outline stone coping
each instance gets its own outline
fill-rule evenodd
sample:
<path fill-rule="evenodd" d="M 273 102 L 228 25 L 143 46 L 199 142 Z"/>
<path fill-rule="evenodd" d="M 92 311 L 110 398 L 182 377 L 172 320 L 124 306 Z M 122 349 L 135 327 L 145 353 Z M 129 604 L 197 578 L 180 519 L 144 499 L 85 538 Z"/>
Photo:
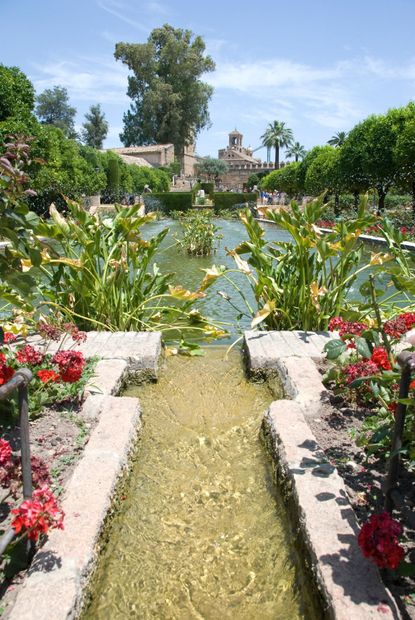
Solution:
<path fill-rule="evenodd" d="M 323 406 L 327 406 L 327 392 L 322 384 L 320 375 L 313 360 L 323 358 L 322 348 L 330 335 L 302 332 L 245 332 L 245 347 L 250 373 L 255 376 L 280 375 L 287 398 L 293 399 L 274 401 L 264 416 L 263 427 L 274 460 L 278 482 L 285 493 L 295 525 L 293 531 L 310 562 L 314 581 L 323 598 L 328 618 L 339 620 L 362 620 L 375 618 L 396 619 L 401 618 L 395 601 L 382 582 L 377 568 L 362 556 L 357 542 L 358 522 L 349 501 L 343 481 L 320 448 L 307 422 L 307 416 L 318 416 Z"/>
<path fill-rule="evenodd" d="M 104 522 L 111 505 L 118 481 L 128 462 L 129 454 L 141 426 L 139 402 L 137 398 L 115 396 L 119 391 L 125 380 L 143 371 L 146 377 L 155 379 L 161 350 L 161 335 L 157 333 L 136 333 L 114 334 L 100 332 L 78 348 L 86 355 L 101 355 L 102 359 L 97 363 L 95 375 L 86 388 L 87 396 L 84 402 L 81 415 L 87 418 L 97 418 L 98 422 L 66 487 L 62 505 L 65 515 L 64 530 L 52 530 L 45 543 L 37 552 L 12 608 L 6 611 L 8 620 L 66 620 L 78 617 L 87 585 L 97 558 L 97 547 Z"/>

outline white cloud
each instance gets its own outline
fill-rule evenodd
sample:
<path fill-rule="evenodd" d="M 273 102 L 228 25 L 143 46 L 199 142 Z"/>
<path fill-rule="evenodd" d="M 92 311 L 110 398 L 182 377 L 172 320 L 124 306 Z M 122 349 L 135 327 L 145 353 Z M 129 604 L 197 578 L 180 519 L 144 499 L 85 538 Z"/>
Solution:
<path fill-rule="evenodd" d="M 111 15 L 133 27 L 139 30 L 144 32 L 148 32 L 148 29 L 142 22 L 132 18 L 127 15 L 129 8 L 126 4 L 117 0 L 97 0 L 97 6 Z"/>
<path fill-rule="evenodd" d="M 80 101 L 125 104 L 128 100 L 126 95 L 128 70 L 122 64 L 110 59 L 80 57 L 75 60 L 50 62 L 43 65 L 33 64 L 36 74 L 32 77 L 37 93 L 57 85 L 63 86 L 68 89 L 70 98 Z"/>

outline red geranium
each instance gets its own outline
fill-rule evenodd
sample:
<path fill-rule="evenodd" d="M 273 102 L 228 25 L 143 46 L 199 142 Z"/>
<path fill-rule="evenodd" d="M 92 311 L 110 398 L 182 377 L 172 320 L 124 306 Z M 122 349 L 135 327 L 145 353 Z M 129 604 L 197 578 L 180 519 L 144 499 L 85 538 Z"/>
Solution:
<path fill-rule="evenodd" d="M 347 321 L 340 317 L 334 317 L 330 319 L 328 326 L 329 331 L 339 331 L 340 338 L 343 340 L 347 340 L 352 336 L 360 336 L 364 330 L 365 330 L 369 327 L 366 324 L 358 322 Z"/>
<path fill-rule="evenodd" d="M 35 349 L 30 345 L 26 345 L 17 351 L 16 356 L 17 361 L 21 364 L 25 364 L 33 366 L 40 365 L 43 361 L 44 355 L 40 352 Z"/>
<path fill-rule="evenodd" d="M 60 377 L 60 375 L 53 370 L 41 369 L 36 373 L 37 377 L 41 380 L 42 383 L 46 383 L 55 382 L 59 381 Z"/>
<path fill-rule="evenodd" d="M 36 541 L 41 534 L 47 533 L 50 528 L 56 528 L 63 529 L 63 522 L 64 514 L 58 505 L 56 499 L 47 486 L 45 486 L 40 489 L 34 491 L 32 499 L 23 501 L 19 507 L 10 511 L 14 516 L 11 525 L 17 534 L 26 530 L 28 538 Z"/>
<path fill-rule="evenodd" d="M 364 522 L 358 537 L 358 542 L 364 556 L 374 562 L 378 567 L 382 568 L 397 569 L 405 554 L 405 550 L 398 543 L 398 537 L 402 532 L 402 528 L 399 522 L 395 520 L 387 512 L 383 512 L 377 515 L 373 514 L 365 524 Z"/>
<path fill-rule="evenodd" d="M 0 364 L 0 385 L 2 385 L 6 383 L 11 379 L 14 374 L 14 369 L 8 366 L 1 359 Z"/>
<path fill-rule="evenodd" d="M 379 369 L 386 370 L 391 370 L 392 368 L 386 349 L 382 347 L 375 347 L 371 357 L 371 361 L 377 365 Z"/>
<path fill-rule="evenodd" d="M 404 313 L 399 315 L 393 319 L 386 321 L 384 325 L 384 332 L 394 338 L 398 339 L 415 326 L 415 313 Z"/>
<path fill-rule="evenodd" d="M 4 335 L 4 343 L 6 344 L 10 344 L 16 341 L 17 337 L 13 333 L 7 332 L 5 332 Z"/>
<path fill-rule="evenodd" d="M 65 382 L 73 383 L 77 381 L 81 378 L 83 370 L 85 366 L 85 359 L 82 353 L 77 351 L 67 350 L 69 351 L 61 351 L 55 354 L 52 361 L 58 365 L 60 373 L 61 379 Z"/>
<path fill-rule="evenodd" d="M 378 366 L 372 361 L 368 360 L 364 360 L 353 364 L 350 364 L 344 368 L 344 372 L 346 376 L 346 382 L 350 384 L 357 379 L 374 375 L 378 374 L 379 370 Z"/>
<path fill-rule="evenodd" d="M 12 450 L 9 442 L 3 439 L 0 439 L 0 465 L 4 466 L 10 462 L 12 454 Z"/>

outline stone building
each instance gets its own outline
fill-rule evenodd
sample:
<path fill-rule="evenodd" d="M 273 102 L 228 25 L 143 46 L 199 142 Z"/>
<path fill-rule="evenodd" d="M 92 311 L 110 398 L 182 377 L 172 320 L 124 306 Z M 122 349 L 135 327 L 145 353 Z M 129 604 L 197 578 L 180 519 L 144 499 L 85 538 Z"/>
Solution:
<path fill-rule="evenodd" d="M 108 149 L 117 154 L 128 164 L 134 163 L 140 166 L 155 167 L 164 167 L 174 162 L 174 148 L 173 144 L 156 144 L 158 145 L 124 147 Z M 183 160 L 181 163 L 181 173 L 185 176 L 194 176 L 194 167 L 197 162 L 197 157 L 194 151 L 195 148 L 193 144 L 185 147 Z"/>
<path fill-rule="evenodd" d="M 251 175 L 260 172 L 266 172 L 274 170 L 274 163 L 261 162 L 261 159 L 253 157 L 253 151 L 243 146 L 243 134 L 235 130 L 229 133 L 229 142 L 227 147 L 218 151 L 218 158 L 227 162 L 228 166 L 228 171 L 221 179 L 223 189 L 241 191 Z"/>

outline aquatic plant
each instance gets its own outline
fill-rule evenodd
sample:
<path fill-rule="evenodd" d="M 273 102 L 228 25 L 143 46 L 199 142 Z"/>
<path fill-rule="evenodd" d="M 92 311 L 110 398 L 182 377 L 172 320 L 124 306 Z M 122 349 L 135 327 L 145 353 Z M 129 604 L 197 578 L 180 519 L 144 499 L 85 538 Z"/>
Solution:
<path fill-rule="evenodd" d="M 223 236 L 217 233 L 220 229 L 214 224 L 212 211 L 206 210 L 187 212 L 184 217 L 179 220 L 183 231 L 183 236 L 177 239 L 179 245 L 187 254 L 195 256 L 209 256 L 214 252 L 218 241 Z"/>

